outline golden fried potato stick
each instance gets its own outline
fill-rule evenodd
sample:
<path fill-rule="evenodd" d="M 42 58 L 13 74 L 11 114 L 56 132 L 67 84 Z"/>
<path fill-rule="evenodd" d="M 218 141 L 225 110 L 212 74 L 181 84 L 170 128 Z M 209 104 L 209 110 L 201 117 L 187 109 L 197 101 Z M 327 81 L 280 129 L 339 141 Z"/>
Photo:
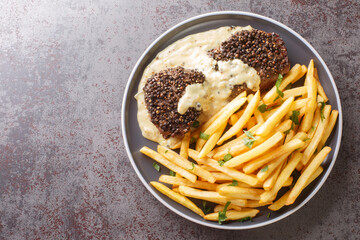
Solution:
<path fill-rule="evenodd" d="M 269 134 L 273 129 L 281 120 L 287 113 L 289 110 L 291 106 L 294 101 L 294 97 L 289 97 L 277 110 L 277 111 L 262 124 L 255 133 L 256 135 L 261 136 L 265 136 Z"/>
<path fill-rule="evenodd" d="M 330 147 L 324 147 L 316 156 L 305 169 L 298 179 L 289 196 L 289 197 L 286 202 L 286 205 L 291 205 L 289 204 L 295 203 L 294 202 L 301 192 L 305 187 L 308 180 L 311 176 L 325 159 L 329 153 L 330 153 L 331 149 Z"/>
<path fill-rule="evenodd" d="M 251 117 L 247 123 L 246 124 L 246 129 L 250 129 L 256 125 L 257 123 L 256 122 L 256 118 L 255 117 Z"/>
<path fill-rule="evenodd" d="M 334 127 L 337 120 L 338 115 L 338 111 L 337 110 L 333 110 L 331 113 L 329 120 L 319 144 L 317 150 L 320 151 L 322 149 L 331 133 Z"/>
<path fill-rule="evenodd" d="M 255 208 L 264 206 L 269 205 L 273 203 L 272 201 L 266 202 L 261 202 L 257 200 L 248 200 L 246 204 L 245 203 L 245 207 L 251 208 Z"/>
<path fill-rule="evenodd" d="M 220 115 L 222 115 L 225 110 L 227 105 L 224 107 L 214 115 L 201 126 L 199 130 L 203 132 L 217 119 L 218 119 Z M 239 100 L 239 99 L 247 97 L 246 96 L 246 91 L 245 91 L 241 93 L 229 103 L 227 104 L 235 104 L 233 103 Z"/>
<path fill-rule="evenodd" d="M 180 151 L 180 155 L 186 159 L 188 158 L 188 151 L 191 137 L 191 133 L 189 132 L 187 132 L 184 137 L 181 144 Z"/>
<path fill-rule="evenodd" d="M 225 205 L 228 201 L 232 201 L 230 205 L 235 205 L 241 207 L 245 206 L 245 205 L 247 201 L 243 199 L 230 199 L 224 196 L 221 196 L 218 192 L 212 191 L 204 191 L 193 188 L 180 185 L 179 188 L 180 193 L 185 196 L 189 197 L 203 200 L 216 203 L 218 204 Z"/>
<path fill-rule="evenodd" d="M 305 165 L 307 164 L 310 158 L 314 153 L 324 134 L 325 130 L 327 127 L 329 121 L 329 117 L 331 109 L 331 105 L 326 105 L 324 108 L 323 113 L 324 119 L 320 120 L 318 127 L 316 129 L 315 133 L 313 137 L 310 141 L 309 145 L 305 149 L 303 157 L 301 161 Z"/>
<path fill-rule="evenodd" d="M 223 211 L 225 206 L 223 205 L 216 205 L 214 209 L 214 213 L 216 213 L 220 211 Z M 227 210 L 232 210 L 241 211 L 242 209 L 243 208 L 234 205 L 230 206 L 229 204 L 229 208 L 228 206 Z"/>
<path fill-rule="evenodd" d="M 253 98 L 251 99 L 244 112 L 236 123 L 221 137 L 217 143 L 219 145 L 220 145 L 226 140 L 237 134 L 238 132 L 242 131 L 243 128 L 247 122 L 251 117 L 256 109 L 257 109 L 259 101 L 260 101 L 260 91 L 257 91 Z"/>
<path fill-rule="evenodd" d="M 210 172 L 206 170 L 184 158 L 175 152 L 167 148 L 160 145 L 159 144 L 157 149 L 160 154 L 165 158 L 180 167 L 187 171 L 192 173 L 202 178 L 211 183 L 214 183 L 216 179 L 213 176 Z M 180 172 L 178 174 L 182 175 Z"/>
<path fill-rule="evenodd" d="M 223 124 L 223 123 L 228 121 L 228 120 L 234 112 L 235 112 L 246 102 L 247 98 L 245 97 L 241 98 L 236 100 L 238 101 L 233 101 L 226 105 L 224 108 L 225 109 L 219 117 L 206 129 L 204 133 L 210 135 L 211 135 L 217 131 Z"/>
<path fill-rule="evenodd" d="M 226 217 L 225 221 L 229 221 L 242 219 L 243 218 L 247 217 L 254 218 L 259 211 L 260 210 L 255 209 L 244 209 L 240 211 L 232 210 L 230 210 L 226 211 Z M 213 221 L 218 221 L 219 214 L 217 212 L 215 213 L 211 213 L 204 216 L 205 221 L 206 220 Z"/>
<path fill-rule="evenodd" d="M 308 91 L 307 86 L 304 86 L 300 87 L 294 88 L 287 90 L 283 91 L 284 95 L 283 99 L 286 99 L 293 96 L 294 97 L 303 96 L 301 95 L 307 94 Z"/>
<path fill-rule="evenodd" d="M 316 80 L 318 92 L 321 97 L 322 97 L 324 102 L 326 103 L 328 100 L 328 98 L 320 82 L 318 75 L 317 68 L 315 68 L 314 71 L 314 76 Z"/>
<path fill-rule="evenodd" d="M 306 72 L 306 67 L 298 64 L 295 64 L 290 70 L 284 77 L 279 87 L 279 90 L 282 91 L 291 83 L 293 83 L 300 79 Z M 266 94 L 263 98 L 263 102 L 266 104 L 270 104 L 274 102 L 275 98 L 278 96 L 276 86 L 274 86 L 270 91 L 266 93 Z"/>
<path fill-rule="evenodd" d="M 146 155 L 164 166 L 173 171 L 179 174 L 190 181 L 194 183 L 195 182 L 197 178 L 195 174 L 190 173 L 177 165 L 176 165 L 165 158 L 160 154 L 153 150 L 145 146 L 140 149 L 140 152 Z"/>
<path fill-rule="evenodd" d="M 283 163 L 279 165 L 271 175 L 264 181 L 263 188 L 264 190 L 269 191 L 272 189 L 275 184 L 276 180 L 277 180 L 280 173 L 284 167 L 285 163 L 284 161 Z"/>
<path fill-rule="evenodd" d="M 232 126 L 237 122 L 239 118 L 237 114 L 235 113 L 230 117 L 229 122 L 229 124 Z"/>
<path fill-rule="evenodd" d="M 228 154 L 229 153 L 234 156 L 235 156 L 244 151 L 248 150 L 248 147 L 245 146 L 243 138 L 247 136 L 246 135 L 245 133 L 235 139 L 230 141 L 223 145 L 218 147 L 213 150 L 214 154 L 211 158 L 218 160 L 224 157 L 224 155 Z M 255 146 L 266 140 L 265 138 L 257 138 L 257 141 L 255 141 L 253 146 Z M 258 124 L 249 130 L 249 131 L 253 133 L 257 128 L 261 126 L 261 123 L 258 123 Z"/>
<path fill-rule="evenodd" d="M 260 168 L 269 162 L 285 154 L 290 153 L 297 149 L 302 147 L 305 143 L 302 140 L 298 139 L 294 139 L 289 142 L 271 151 L 266 154 L 259 157 L 246 164 L 243 168 L 244 172 L 248 174 L 251 173 Z"/>
<path fill-rule="evenodd" d="M 284 195 L 271 205 L 267 208 L 273 211 L 277 211 L 281 209 L 285 204 L 291 192 L 291 189 L 284 194 Z M 304 188 L 306 187 L 322 173 L 323 169 L 320 165 L 316 170 L 311 176 L 310 178 L 307 182 L 305 187 Z"/>
<path fill-rule="evenodd" d="M 247 188 L 235 186 L 221 186 L 218 191 L 220 195 L 228 197 L 238 199 L 236 198 L 245 199 L 256 200 L 260 200 L 260 195 L 265 192 L 263 191 L 265 190 L 252 188 Z"/>
<path fill-rule="evenodd" d="M 216 169 L 221 172 L 222 172 L 231 177 L 232 177 L 232 179 L 246 183 L 250 185 L 256 185 L 258 181 L 256 177 L 245 174 L 235 169 L 224 166 L 220 166 L 219 162 L 217 162 L 217 161 L 207 157 L 203 158 L 202 159 L 198 158 L 198 154 L 195 150 L 189 149 L 189 156 L 194 159 L 197 163 L 208 165 Z"/>
<path fill-rule="evenodd" d="M 309 100 L 306 107 L 306 111 L 303 119 L 302 120 L 300 127 L 300 131 L 307 132 L 311 127 L 311 125 L 317 105 L 317 87 L 316 80 L 314 76 L 314 62 L 315 61 L 311 60 L 308 67 L 308 71 L 305 79 L 308 92 L 307 96 Z"/>
<path fill-rule="evenodd" d="M 178 185 L 182 185 L 190 187 L 208 190 L 212 191 L 216 191 L 218 184 L 200 181 L 197 180 L 195 183 L 193 183 L 188 180 L 183 178 L 175 177 L 168 175 L 161 175 L 158 181 L 161 182 L 169 184 Z"/>
<path fill-rule="evenodd" d="M 265 181 L 276 168 L 284 162 L 285 162 L 287 158 L 291 153 L 292 152 L 287 152 L 278 158 L 272 161 L 263 168 L 257 172 L 257 177 L 259 180 L 260 181 Z"/>
<path fill-rule="evenodd" d="M 202 210 L 195 205 L 192 201 L 185 197 L 174 191 L 173 191 L 164 185 L 160 183 L 153 181 L 149 183 L 159 191 L 173 200 L 177 202 L 187 208 L 191 210 L 201 216 L 204 216 L 204 214 Z"/>
<path fill-rule="evenodd" d="M 221 172 L 211 172 L 211 173 L 215 178 L 217 183 L 218 182 L 224 182 L 224 181 L 228 182 L 233 180 L 233 178 L 226 174 Z"/>
<path fill-rule="evenodd" d="M 263 183 L 259 182 L 256 185 L 252 186 L 248 184 L 241 182 L 237 182 L 236 180 L 236 186 L 246 188 L 262 188 Z M 232 182 L 225 182 L 227 183 L 218 184 L 217 189 L 216 187 L 216 191 L 219 191 L 220 188 L 226 186 L 232 185 L 234 183 Z"/>
<path fill-rule="evenodd" d="M 221 136 L 223 132 L 224 131 L 227 124 L 225 121 L 222 126 L 213 134 L 210 137 L 206 142 L 202 149 L 201 150 L 199 154 L 199 157 L 202 158 L 206 156 L 209 152 L 211 152 L 216 145 L 217 142 Z"/>
<path fill-rule="evenodd" d="M 295 169 L 297 165 L 300 161 L 302 157 L 302 155 L 300 152 L 296 152 L 291 158 L 284 169 L 282 171 L 277 179 L 275 184 L 273 188 L 269 191 L 264 192 L 261 196 L 261 202 L 265 202 L 271 199 L 275 198 L 278 192 L 283 186 L 286 181 L 290 176 Z"/>
<path fill-rule="evenodd" d="M 282 139 L 283 139 L 284 135 L 282 132 L 276 132 L 275 134 L 262 143 L 255 147 L 254 147 L 250 150 L 249 151 L 235 157 L 224 163 L 224 166 L 230 167 L 234 167 L 238 166 L 255 158 L 264 153 L 268 150 L 274 146 Z"/>

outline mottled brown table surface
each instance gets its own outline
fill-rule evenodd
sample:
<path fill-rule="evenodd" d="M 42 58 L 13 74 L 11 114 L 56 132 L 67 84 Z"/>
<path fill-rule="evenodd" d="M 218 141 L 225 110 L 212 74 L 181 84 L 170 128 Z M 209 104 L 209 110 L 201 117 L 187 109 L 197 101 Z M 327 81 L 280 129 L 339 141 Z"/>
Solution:
<path fill-rule="evenodd" d="M 308 1 L 304 0 L 282 1 L 210 1 L 182 1 L 166 0 L 156 1 L 122 0 L 96 1 L 72 0 L 56 1 L 49 0 L 17 1 L 0 1 L 0 231 L 0 239 L 239 239 L 360 239 L 359 215 L 360 145 L 359 123 L 360 119 L 360 54 L 360 8 L 359 1 Z M 333 171 L 323 187 L 309 203 L 286 219 L 266 227 L 244 231 L 226 231 L 207 228 L 188 221 L 175 214 L 162 205 L 145 189 L 132 168 L 123 145 L 120 126 L 122 97 L 131 70 L 142 53 L 156 37 L 173 25 L 192 16 L 219 10 L 237 10 L 254 12 L 273 18 L 287 25 L 299 33 L 315 47 L 328 65 L 336 81 L 342 100 L 344 127 L 341 150 Z"/>

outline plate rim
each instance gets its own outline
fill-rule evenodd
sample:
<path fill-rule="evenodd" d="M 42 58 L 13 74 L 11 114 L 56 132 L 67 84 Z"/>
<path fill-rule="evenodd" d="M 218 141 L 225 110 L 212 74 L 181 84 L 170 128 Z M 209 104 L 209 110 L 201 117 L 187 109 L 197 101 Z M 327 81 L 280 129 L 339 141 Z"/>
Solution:
<path fill-rule="evenodd" d="M 243 11 L 216 11 L 195 16 L 184 20 L 168 29 L 153 41 L 146 49 L 140 57 L 133 68 L 127 82 L 123 97 L 121 112 L 121 118 L 122 136 L 126 151 L 132 166 L 140 180 L 150 193 L 167 208 L 184 218 L 192 222 L 208 227 L 227 230 L 243 230 L 261 227 L 277 222 L 289 216 L 297 211 L 305 205 L 320 189 L 328 178 L 337 159 L 341 143 L 342 135 L 343 121 L 341 101 L 336 84 L 330 71 L 326 63 L 310 43 L 294 30 L 282 23 L 278 21 L 268 17 L 255 13 Z M 206 222 L 202 222 L 185 214 L 179 210 L 166 203 L 144 178 L 137 167 L 132 155 L 127 139 L 125 127 L 125 115 L 126 117 L 125 109 L 129 98 L 128 96 L 131 83 L 136 71 L 144 58 L 155 45 L 164 37 L 171 32 L 179 27 L 192 21 L 211 16 L 216 16 L 219 15 L 236 15 L 252 17 L 267 21 L 280 27 L 291 33 L 305 44 L 314 54 L 319 60 L 327 74 L 333 87 L 338 107 L 338 120 L 337 122 L 339 130 L 338 138 L 336 140 L 336 144 L 331 161 L 325 172 L 323 177 L 319 183 L 314 189 L 299 205 L 276 218 L 266 221 L 249 225 L 240 226 L 220 225 L 212 225 Z"/>

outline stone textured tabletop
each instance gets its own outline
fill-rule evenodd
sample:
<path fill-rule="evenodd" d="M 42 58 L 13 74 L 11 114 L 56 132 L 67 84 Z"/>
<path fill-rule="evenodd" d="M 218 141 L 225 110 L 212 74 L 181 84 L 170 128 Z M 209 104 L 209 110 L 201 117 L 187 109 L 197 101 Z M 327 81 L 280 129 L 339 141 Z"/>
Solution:
<path fill-rule="evenodd" d="M 242 238 L 251 239 L 360 239 L 360 193 L 359 189 L 360 171 L 360 133 L 359 129 L 360 109 L 360 53 L 360 5 L 358 1 L 314 1 L 304 0 L 282 1 L 257 1 L 253 0 L 235 1 L 186 1 L 164 0 L 158 1 L 124 0 L 92 1 L 76 0 L 53 1 L 49 0 L 17 1 L 0 1 L 0 204 L 0 239 L 238 239 Z M 122 141 L 120 121 L 120 112 L 125 85 L 131 70 L 142 53 L 155 38 L 170 27 L 192 16 L 219 10 L 237 10 L 254 12 L 273 18 L 287 25 L 299 33 L 315 47 L 328 65 L 336 81 L 343 105 L 344 129 L 341 150 L 333 171 L 324 186 L 306 206 L 286 219 L 266 227 L 244 231 L 228 231 L 212 229 L 189 222 L 167 209 L 148 192 L 137 177 L 128 160 Z"/>

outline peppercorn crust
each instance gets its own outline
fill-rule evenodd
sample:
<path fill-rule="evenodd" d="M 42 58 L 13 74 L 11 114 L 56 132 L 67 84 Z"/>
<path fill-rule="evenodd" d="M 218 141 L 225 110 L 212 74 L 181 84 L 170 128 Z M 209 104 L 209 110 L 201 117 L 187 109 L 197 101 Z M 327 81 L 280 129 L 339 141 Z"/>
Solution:
<path fill-rule="evenodd" d="M 260 88 L 262 90 L 267 90 L 273 86 L 279 74 L 285 75 L 290 70 L 290 65 L 284 41 L 275 33 L 269 33 L 259 30 L 254 29 L 250 31 L 246 30 L 234 33 L 228 40 L 221 43 L 220 47 L 209 51 L 209 55 L 214 59 L 218 61 L 228 61 L 234 59 L 239 59 L 257 71 L 261 79 Z M 235 87 L 233 91 L 237 92 L 247 90 L 245 86 Z M 239 93 L 235 93 L 236 96 Z"/>
<path fill-rule="evenodd" d="M 170 137 L 183 137 L 185 133 L 189 131 L 192 124 L 199 116 L 201 112 L 192 107 L 187 110 L 182 116 L 177 110 L 179 100 L 183 95 L 187 86 L 191 84 L 200 83 L 204 83 L 205 77 L 203 73 L 195 70 L 185 69 L 181 67 L 167 69 L 154 74 L 149 78 L 148 78 L 144 88 L 143 87 L 146 106 L 150 115 L 151 121 L 158 129 L 164 138 L 167 139 Z"/>

